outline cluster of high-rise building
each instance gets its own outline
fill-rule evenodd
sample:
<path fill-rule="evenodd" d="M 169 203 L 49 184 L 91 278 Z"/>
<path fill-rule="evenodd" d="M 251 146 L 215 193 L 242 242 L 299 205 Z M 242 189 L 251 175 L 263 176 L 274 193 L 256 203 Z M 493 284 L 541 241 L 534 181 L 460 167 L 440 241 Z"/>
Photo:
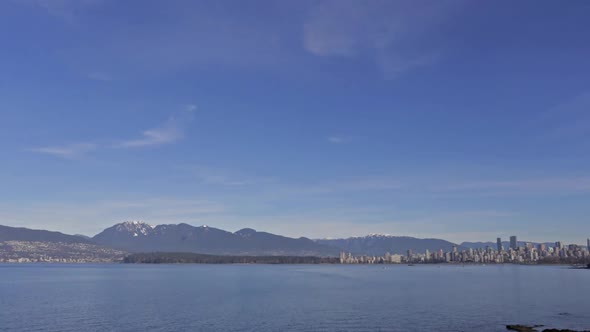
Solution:
<path fill-rule="evenodd" d="M 559 241 L 549 245 L 545 243 L 535 244 L 527 242 L 523 245 L 519 244 L 516 236 L 510 236 L 509 248 L 504 248 L 501 238 L 497 238 L 496 245 L 496 249 L 489 246 L 483 248 L 458 250 L 456 245 L 453 246 L 451 251 L 445 252 L 441 249 L 433 252 L 427 250 L 423 253 L 415 253 L 411 250 L 407 250 L 406 255 L 392 254 L 388 253 L 382 256 L 373 256 L 367 255 L 355 256 L 350 253 L 341 252 L 340 257 L 340 263 L 345 264 L 384 264 L 407 263 L 439 263 L 443 262 L 452 263 L 534 263 L 546 262 L 548 263 L 559 262 L 572 262 L 590 260 L 590 237 L 585 247 L 573 244 L 566 245 Z"/>
<path fill-rule="evenodd" d="M 404 256 L 397 254 L 393 254 L 387 253 L 383 256 L 372 256 L 368 255 L 354 256 L 350 253 L 340 252 L 340 263 L 343 264 L 392 264 L 401 263 L 405 261 Z"/>

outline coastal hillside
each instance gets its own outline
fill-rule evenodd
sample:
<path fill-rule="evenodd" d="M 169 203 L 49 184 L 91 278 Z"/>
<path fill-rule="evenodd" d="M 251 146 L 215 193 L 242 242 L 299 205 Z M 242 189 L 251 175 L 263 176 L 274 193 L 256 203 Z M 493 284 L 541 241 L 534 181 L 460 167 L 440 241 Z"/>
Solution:
<path fill-rule="evenodd" d="M 93 243 L 90 239 L 81 236 L 69 235 L 58 232 L 43 230 L 37 230 L 25 228 L 4 226 L 0 225 L 0 242 L 5 241 L 20 241 L 43 242 L 49 242 L 56 243 L 54 242 L 67 243 Z"/>
<path fill-rule="evenodd" d="M 422 239 L 411 237 L 374 234 L 361 237 L 353 237 L 341 239 L 322 239 L 316 240 L 317 243 L 333 247 L 339 250 L 352 253 L 356 255 L 376 255 L 380 256 L 386 253 L 406 255 L 408 249 L 414 252 L 424 252 L 427 250 L 434 252 L 441 249 L 446 252 L 451 250 L 455 244 L 445 240 L 439 239 Z M 465 248 L 457 246 L 458 251 Z"/>
<path fill-rule="evenodd" d="M 252 229 L 243 229 L 234 233 L 208 226 L 194 226 L 183 223 L 179 224 L 158 225 L 154 226 L 141 222 L 125 222 L 113 226 L 106 229 L 92 238 L 94 242 L 101 245 L 131 252 L 183 252 L 222 255 L 250 255 L 259 256 L 263 255 L 276 256 L 337 256 L 340 251 L 336 248 L 318 243 L 306 238 L 291 238 L 264 232 L 259 232 Z"/>

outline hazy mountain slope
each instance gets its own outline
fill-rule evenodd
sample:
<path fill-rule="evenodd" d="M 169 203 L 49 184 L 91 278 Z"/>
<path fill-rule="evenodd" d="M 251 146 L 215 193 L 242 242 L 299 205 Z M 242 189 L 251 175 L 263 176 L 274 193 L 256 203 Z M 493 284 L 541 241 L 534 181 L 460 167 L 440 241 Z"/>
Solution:
<path fill-rule="evenodd" d="M 358 255 L 362 254 L 369 255 L 382 255 L 388 252 L 392 254 L 406 254 L 408 249 L 417 252 L 423 253 L 428 249 L 431 253 L 440 249 L 444 251 L 451 251 L 454 244 L 448 241 L 439 239 L 420 239 L 411 237 L 383 235 L 371 235 L 362 237 L 354 237 L 343 239 L 324 239 L 316 240 L 318 243 L 335 247 L 346 252 L 350 252 Z M 462 249 L 459 245 L 458 250 Z"/>
<path fill-rule="evenodd" d="M 18 227 L 0 226 L 0 242 L 5 241 L 21 241 L 44 242 L 78 243 L 90 243 L 91 241 L 78 236 L 69 235 L 58 232 L 55 232 L 43 230 L 36 230 Z"/>
<path fill-rule="evenodd" d="M 337 255 L 338 251 L 331 247 L 319 244 L 306 238 L 295 239 L 249 229 L 244 229 L 234 233 L 212 227 L 204 226 L 197 227 L 186 224 L 153 226 L 139 222 L 125 222 L 108 228 L 92 238 L 97 244 L 134 252 L 189 252 L 207 254 L 245 255 L 315 255 L 322 256 Z"/>
<path fill-rule="evenodd" d="M 329 255 L 333 256 L 337 256 L 339 251 L 331 247 L 319 244 L 307 238 L 301 237 L 296 239 L 264 232 L 258 232 L 252 229 L 247 228 L 236 232 L 234 234 L 241 237 L 246 244 L 246 248 L 253 248 L 265 252 L 272 252 L 276 255 L 287 255 L 297 251 L 302 255 L 314 255 L 321 252 L 321 256 Z"/>

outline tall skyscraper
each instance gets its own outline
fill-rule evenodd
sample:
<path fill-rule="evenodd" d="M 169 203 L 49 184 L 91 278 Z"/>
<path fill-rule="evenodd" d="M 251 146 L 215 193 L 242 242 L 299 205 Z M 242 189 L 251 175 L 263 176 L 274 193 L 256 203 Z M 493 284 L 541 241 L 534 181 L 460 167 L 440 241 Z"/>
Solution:
<path fill-rule="evenodd" d="M 502 251 L 502 243 L 501 238 L 498 237 L 497 240 L 497 251 L 500 252 Z"/>
<path fill-rule="evenodd" d="M 518 247 L 517 240 L 517 237 L 515 236 L 510 236 L 510 248 L 514 249 L 515 251 Z"/>

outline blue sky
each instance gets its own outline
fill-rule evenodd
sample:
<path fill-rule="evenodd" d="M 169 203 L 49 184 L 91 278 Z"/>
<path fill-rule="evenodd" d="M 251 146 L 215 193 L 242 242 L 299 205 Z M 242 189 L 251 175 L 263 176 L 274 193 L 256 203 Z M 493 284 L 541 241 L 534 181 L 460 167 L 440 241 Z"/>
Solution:
<path fill-rule="evenodd" d="M 205 224 L 233 231 L 247 226 L 290 236 L 339 237 L 378 233 L 445 238 L 453 241 L 490 240 L 515 234 L 524 240 L 584 242 L 590 231 L 590 3 L 586 1 L 463 1 L 194 1 L 8 0 L 0 2 L 0 224 L 40 228 L 93 235 L 109 225 L 126 220 L 141 220 L 151 223 Z"/>

